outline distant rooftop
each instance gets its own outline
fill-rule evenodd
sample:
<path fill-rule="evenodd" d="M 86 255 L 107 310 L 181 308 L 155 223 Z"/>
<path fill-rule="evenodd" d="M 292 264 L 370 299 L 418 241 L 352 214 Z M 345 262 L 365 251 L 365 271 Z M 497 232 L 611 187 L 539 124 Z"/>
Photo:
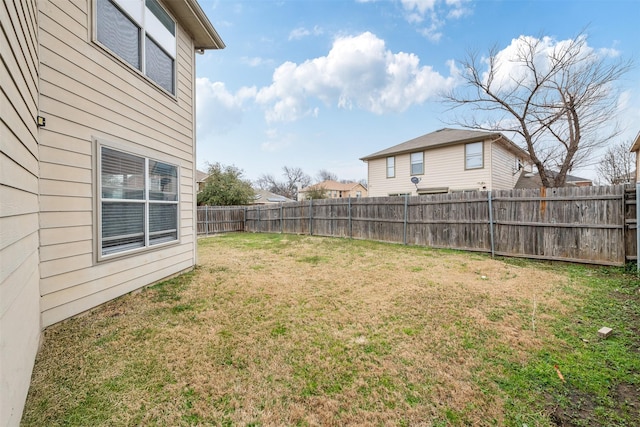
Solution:
<path fill-rule="evenodd" d="M 458 129 L 444 128 L 439 130 L 429 133 L 361 158 L 360 160 L 366 161 L 386 156 L 411 152 L 422 149 L 439 147 L 448 145 L 465 143 L 485 140 L 491 138 L 503 140 L 505 144 L 518 152 L 524 153 L 524 151 L 499 132 L 492 132 Z"/>

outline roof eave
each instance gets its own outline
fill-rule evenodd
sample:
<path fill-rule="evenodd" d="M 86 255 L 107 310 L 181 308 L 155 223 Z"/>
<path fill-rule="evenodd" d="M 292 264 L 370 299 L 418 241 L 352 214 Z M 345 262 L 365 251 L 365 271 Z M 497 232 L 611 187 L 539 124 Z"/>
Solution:
<path fill-rule="evenodd" d="M 639 131 L 632 146 L 630 150 L 631 152 L 635 152 L 640 150 L 640 133 Z"/>
<path fill-rule="evenodd" d="M 220 49 L 224 49 L 226 46 L 197 1 L 198 0 L 184 0 L 180 1 L 165 1 L 164 3 L 178 20 L 183 28 L 189 33 L 193 40 L 195 49 L 197 50 Z"/>
<path fill-rule="evenodd" d="M 428 150 L 453 145 L 463 144 L 473 142 L 485 141 L 490 137 L 497 137 L 504 140 L 508 145 L 512 145 L 516 148 L 520 149 L 500 133 L 491 133 L 486 135 L 454 140 L 432 145 L 424 146 L 419 146 L 412 148 L 403 150 L 384 152 L 388 150 L 384 150 L 359 159 L 362 161 L 366 161 L 396 155 L 406 154 L 419 151 L 420 150 Z"/>

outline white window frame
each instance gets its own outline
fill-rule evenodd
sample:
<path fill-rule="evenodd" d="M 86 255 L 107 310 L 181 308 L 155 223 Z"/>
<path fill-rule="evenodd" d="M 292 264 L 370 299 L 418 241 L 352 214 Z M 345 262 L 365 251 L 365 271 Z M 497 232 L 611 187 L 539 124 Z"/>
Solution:
<path fill-rule="evenodd" d="M 481 140 L 480 142 L 474 142 L 465 144 L 465 170 L 469 170 L 480 169 L 484 168 L 484 144 Z M 469 154 L 469 148 L 472 146 L 476 147 L 480 145 L 480 153 L 473 152 Z M 470 161 L 476 160 L 480 160 L 480 166 L 473 166 L 475 165 L 470 166 Z"/>
<path fill-rule="evenodd" d="M 93 27 L 93 41 L 129 68 L 161 90 L 175 99 L 178 91 L 177 64 L 177 34 L 178 26 L 176 21 L 158 0 L 154 0 L 172 21 L 174 26 L 172 35 L 164 26 L 158 18 L 146 6 L 146 0 L 94 0 Z M 137 26 L 139 31 L 139 43 L 138 48 L 140 65 L 138 69 L 128 62 L 98 39 L 98 1 L 108 1 Z M 149 76 L 146 67 L 146 49 L 147 37 L 172 60 L 172 90 L 168 90 Z"/>
<path fill-rule="evenodd" d="M 386 165 L 386 178 L 395 178 L 395 156 L 388 156 L 390 157 L 386 157 L 385 163 Z"/>
<path fill-rule="evenodd" d="M 99 262 L 138 254 L 144 252 L 179 244 L 181 240 L 180 225 L 181 218 L 180 205 L 180 166 L 166 159 L 162 159 L 125 147 L 120 144 L 96 139 L 96 187 L 96 203 L 95 228 L 97 233 L 96 246 L 97 259 Z M 124 203 L 144 204 L 144 231 L 144 246 L 105 253 L 103 249 L 103 203 Z M 103 198 L 102 161 L 102 152 L 103 148 L 144 159 L 144 186 L 142 199 L 127 199 Z M 175 205 L 176 213 L 176 239 L 155 243 L 151 242 L 151 237 L 149 219 L 150 205 Z M 175 168 L 176 175 L 175 190 L 175 200 L 155 200 L 151 198 L 151 183 L 149 165 L 151 161 L 161 163 Z"/>
<path fill-rule="evenodd" d="M 414 176 L 415 175 L 423 175 L 424 173 L 424 152 L 413 152 L 415 153 L 410 153 L 410 175 Z M 420 166 L 420 170 L 418 171 L 414 171 L 414 166 L 418 166 L 419 165 Z"/>

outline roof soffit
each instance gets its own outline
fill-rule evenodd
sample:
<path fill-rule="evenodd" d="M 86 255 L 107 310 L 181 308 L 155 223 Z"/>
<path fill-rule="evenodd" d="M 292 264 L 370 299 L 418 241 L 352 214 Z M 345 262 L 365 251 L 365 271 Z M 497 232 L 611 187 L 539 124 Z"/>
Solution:
<path fill-rule="evenodd" d="M 221 38 L 196 0 L 164 0 L 163 5 L 169 9 L 181 26 L 193 39 L 195 49 L 223 49 L 225 45 Z"/>

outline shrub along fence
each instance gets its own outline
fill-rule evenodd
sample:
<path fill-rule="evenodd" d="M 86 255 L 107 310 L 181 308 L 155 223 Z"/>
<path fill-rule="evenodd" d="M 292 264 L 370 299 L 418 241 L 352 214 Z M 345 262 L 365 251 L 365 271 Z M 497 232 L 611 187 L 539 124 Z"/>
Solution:
<path fill-rule="evenodd" d="M 345 199 L 326 199 L 287 203 L 271 206 L 219 207 L 198 207 L 198 234 L 234 231 L 291 233 L 373 240 L 424 246 L 486 252 L 497 255 L 609 265 L 623 265 L 627 260 L 636 260 L 636 188 L 632 185 L 529 189 L 454 193 L 423 196 Z"/>

